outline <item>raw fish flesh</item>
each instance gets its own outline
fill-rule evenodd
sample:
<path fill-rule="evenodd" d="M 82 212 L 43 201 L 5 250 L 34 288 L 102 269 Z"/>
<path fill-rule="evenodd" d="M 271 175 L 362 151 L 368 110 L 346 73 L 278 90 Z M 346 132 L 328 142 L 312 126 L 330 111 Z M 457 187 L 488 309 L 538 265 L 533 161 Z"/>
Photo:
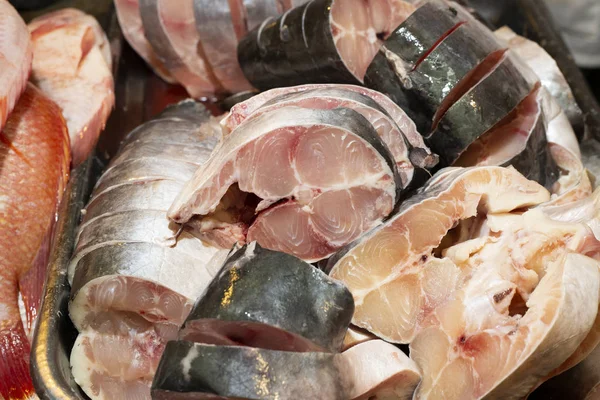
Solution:
<path fill-rule="evenodd" d="M 21 319 L 17 296 L 22 295 L 26 312 L 27 329 L 32 330 L 43 292 L 53 227 L 58 206 L 67 182 L 70 160 L 68 131 L 59 107 L 29 83 L 0 134 L 0 346 L 0 399 L 27 399 L 34 395 L 29 369 L 30 344 Z"/>
<path fill-rule="evenodd" d="M 343 339 L 353 314 L 354 306 L 351 294 L 345 287 L 314 267 L 290 255 L 264 249 L 254 242 L 232 253 L 216 276 L 194 306 L 179 335 L 180 339 L 214 345 L 237 345 L 287 351 L 321 351 L 336 352 L 340 351 Z"/>
<path fill-rule="evenodd" d="M 488 213 L 508 212 L 523 207 L 539 204 L 549 199 L 549 193 L 537 183 L 527 180 L 515 170 L 497 167 L 476 167 L 467 169 L 459 168 L 442 170 L 416 195 L 404 202 L 396 215 L 329 260 L 330 274 L 334 279 L 341 280 L 353 294 L 355 302 L 355 313 L 352 323 L 367 330 L 388 341 L 403 343 L 411 342 L 435 304 L 448 295 L 457 277 L 455 273 L 456 268 L 449 260 L 432 257 L 433 250 L 438 247 L 448 232 L 459 222 L 476 216 L 478 209 Z M 445 274 L 443 281 L 446 289 L 439 288 L 434 282 L 437 274 Z"/>
<path fill-rule="evenodd" d="M 150 384 L 166 341 L 176 338 L 178 328 L 185 320 L 196 298 L 212 279 L 215 269 L 208 269 L 212 259 L 219 256 L 218 249 L 208 247 L 186 230 L 181 230 L 169 223 L 165 211 L 196 168 L 208 158 L 219 138 L 206 137 L 201 125 L 209 120 L 209 112 L 199 103 L 189 100 L 168 108 L 160 115 L 131 132 L 125 139 L 121 150 L 99 181 L 88 204 L 77 237 L 75 251 L 69 269 L 71 288 L 70 316 L 79 333 L 71 354 L 70 362 L 74 379 L 91 399 L 113 399 L 150 398 Z M 185 145 L 192 157 L 174 151 Z"/>
<path fill-rule="evenodd" d="M 547 94 L 544 88 L 537 88 L 500 122 L 468 147 L 454 164 L 461 167 L 494 165 L 507 166 L 512 165 L 527 178 L 535 181 L 549 188 L 557 181 L 559 171 L 549 150 L 546 134 L 547 126 L 543 103 Z"/>
<path fill-rule="evenodd" d="M 73 9 L 64 9 L 41 16 L 28 24 L 33 44 L 33 63 L 31 80 L 49 97 L 59 105 L 67 122 L 72 147 L 73 165 L 76 166 L 85 161 L 93 150 L 114 104 L 114 84 L 111 68 L 112 63 L 108 41 L 104 33 L 94 18 L 80 11 Z"/>
<path fill-rule="evenodd" d="M 348 285 L 355 299 L 356 311 L 353 323 L 391 341 L 410 342 L 411 356 L 423 371 L 423 378 L 415 398 L 522 398 L 573 354 L 586 338 L 596 319 L 598 298 L 599 262 L 586 256 L 599 257 L 600 243 L 586 224 L 554 221 L 537 208 L 523 213 L 508 213 L 520 208 L 544 203 L 549 197 L 548 192 L 534 182 L 528 181 L 512 169 L 478 167 L 473 169 L 443 169 L 416 197 L 402 205 L 399 213 L 336 260 L 330 275 Z M 391 242 L 397 243 L 395 249 L 385 245 Z"/>
<path fill-rule="evenodd" d="M 265 21 L 242 39 L 238 47 L 238 58 L 245 75 L 254 86 L 262 90 L 283 86 L 290 86 L 305 83 L 325 83 L 329 82 L 357 84 L 362 81 L 366 70 L 385 38 L 415 10 L 415 6 L 402 0 L 314 0 L 288 11 L 278 18 L 272 18 Z"/>
<path fill-rule="evenodd" d="M 230 112 L 221 122 L 224 135 L 228 134 L 247 118 L 267 103 L 271 102 L 275 99 L 285 95 L 313 90 L 325 90 L 334 89 L 348 91 L 352 91 L 370 98 L 380 105 L 392 119 L 413 148 L 411 155 L 411 160 L 415 166 L 422 168 L 431 168 L 435 166 L 437 162 L 437 156 L 434 155 L 425 144 L 422 136 L 417 130 L 415 125 L 405 112 L 386 96 L 376 91 L 359 86 L 352 85 L 330 84 L 309 84 L 298 86 L 274 89 L 258 94 L 243 102 L 237 104 L 232 107 Z"/>
<path fill-rule="evenodd" d="M 392 210 L 400 193 L 401 184 L 391 154 L 367 120 L 355 111 L 344 108 L 329 110 L 313 110 L 295 107 L 284 107 L 263 113 L 242 123 L 226 137 L 207 163 L 201 167 L 175 200 L 169 211 L 169 216 L 174 222 L 196 226 L 197 231 L 204 233 L 204 238 L 224 248 L 230 248 L 235 242 L 256 241 L 263 247 L 289 253 L 309 262 L 322 260 L 380 223 Z"/>
<path fill-rule="evenodd" d="M 368 342 L 366 341 L 377 339 L 377 337 L 369 332 L 363 329 L 358 328 L 352 325 L 348 329 L 344 338 L 342 350 L 344 351 L 361 343 Z"/>
<path fill-rule="evenodd" d="M 168 83 L 175 83 L 176 81 L 171 74 L 157 56 L 152 47 L 146 38 L 140 13 L 139 0 L 114 0 L 117 17 L 124 36 L 127 41 L 140 57 L 146 61 L 146 62 L 158 76 Z"/>
<path fill-rule="evenodd" d="M 384 43 L 368 69 L 365 78 L 367 86 L 386 94 L 402 107 L 417 124 L 418 129 L 427 134 L 446 110 L 494 67 L 502 56 L 505 50 L 501 48 L 492 32 L 484 26 L 459 5 L 455 3 L 435 0 L 426 3 L 405 20 Z"/>
<path fill-rule="evenodd" d="M 542 84 L 556 100 L 566 115 L 571 125 L 578 131 L 583 130 L 583 114 L 575 100 L 574 96 L 570 87 L 554 59 L 537 43 L 516 34 L 508 27 L 504 26 L 494 32 L 497 38 L 508 45 L 516 54 L 524 60 L 527 64 L 539 77 Z"/>
<path fill-rule="evenodd" d="M 235 346 L 213 346 L 183 341 L 171 342 L 167 345 L 153 384 L 153 399 L 209 398 L 280 399 L 316 399 L 323 400 L 410 399 L 421 377 L 416 364 L 396 347 L 379 339 L 356 346 L 341 354 L 314 352 L 287 352 Z"/>
<path fill-rule="evenodd" d="M 5 0 L 0 0 L 0 131 L 5 124 L 9 114 L 15 106 L 20 95 L 25 89 L 31 67 L 32 52 L 32 48 L 29 35 L 25 23 L 21 17 L 9 2 Z"/>
<path fill-rule="evenodd" d="M 196 28 L 199 34 L 200 40 L 199 44 L 215 75 L 226 91 L 234 93 L 251 90 L 252 86 L 247 80 L 241 70 L 236 57 L 238 40 L 245 34 L 243 22 L 243 5 L 239 4 L 237 0 L 220 1 L 208 0 L 194 0 L 194 13 L 196 24 Z"/>
<path fill-rule="evenodd" d="M 197 98 L 213 98 L 223 92 L 222 85 L 215 75 L 210 64 L 202 52 L 198 49 L 200 37 L 195 24 L 193 0 L 178 1 L 160 0 L 139 0 L 140 13 L 144 27 L 145 35 L 161 62 L 170 72 L 177 81 L 185 87 L 190 96 Z"/>

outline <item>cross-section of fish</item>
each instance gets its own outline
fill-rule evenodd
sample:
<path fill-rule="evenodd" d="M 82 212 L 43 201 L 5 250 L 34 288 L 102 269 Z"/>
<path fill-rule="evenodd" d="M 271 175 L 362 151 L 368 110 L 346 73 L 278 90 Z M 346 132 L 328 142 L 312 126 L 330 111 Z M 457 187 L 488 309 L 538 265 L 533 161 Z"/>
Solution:
<path fill-rule="evenodd" d="M 379 340 L 375 340 L 357 346 L 341 354 L 317 352 L 287 352 L 235 346 L 214 346 L 182 341 L 168 343 L 153 383 L 153 399 L 195 398 L 290 399 L 349 400 L 380 399 L 410 399 L 421 377 L 416 364 L 394 346 Z"/>
<path fill-rule="evenodd" d="M 494 67 L 505 51 L 498 43 L 493 33 L 456 3 L 436 0 L 426 3 L 405 20 L 384 43 L 368 69 L 365 78 L 366 85 L 386 94 L 402 107 L 417 124 L 419 130 L 427 133 L 445 111 L 471 87 Z"/>
<path fill-rule="evenodd" d="M 232 253 L 215 278 L 195 304 L 179 335 L 180 339 L 208 344 L 223 345 L 238 345 L 284 351 L 318 351 L 339 352 L 354 309 L 352 296 L 345 287 L 311 265 L 287 254 L 264 249 L 254 242 Z"/>
<path fill-rule="evenodd" d="M 386 96 L 379 92 L 365 88 L 361 86 L 336 84 L 309 84 L 291 87 L 273 89 L 261 93 L 233 106 L 230 112 L 221 122 L 224 135 L 228 134 L 243 121 L 265 105 L 284 95 L 290 95 L 308 91 L 319 91 L 318 93 L 334 89 L 353 92 L 370 98 L 377 103 L 394 122 L 412 147 L 411 160 L 415 166 L 422 168 L 433 168 L 437 162 L 437 156 L 433 155 L 424 142 L 422 135 L 418 132 L 414 123 L 403 110 Z M 394 146 L 388 143 L 390 149 Z M 319 106 L 318 102 L 315 107 Z"/>
<path fill-rule="evenodd" d="M 465 169 L 459 168 L 442 170 L 417 194 L 403 203 L 398 213 L 384 224 L 363 237 L 356 243 L 330 259 L 331 276 L 342 281 L 351 291 L 355 300 L 355 312 L 353 324 L 371 331 L 381 338 L 394 342 L 407 343 L 411 341 L 437 305 L 448 296 L 459 276 L 457 268 L 449 260 L 432 257 L 433 250 L 438 248 L 449 231 L 461 221 L 477 216 L 477 209 L 490 213 L 506 212 L 526 206 L 539 204 L 549 199 L 549 193 L 537 183 L 527 180 L 515 170 L 497 167 L 477 167 Z"/>
<path fill-rule="evenodd" d="M 36 88 L 29 83 L 0 133 L 0 240 L 0 399 L 27 399 L 34 394 L 32 383 L 29 373 L 29 358 L 30 344 L 24 329 L 19 310 L 18 297 L 20 291 L 25 305 L 28 328 L 31 329 L 42 297 L 53 227 L 58 205 L 68 178 L 69 164 L 69 139 L 66 125 L 59 108 Z"/>
<path fill-rule="evenodd" d="M 178 82 L 183 85 L 191 96 L 197 98 L 213 98 L 223 92 L 221 84 L 214 74 L 210 64 L 198 47 L 200 39 L 195 23 L 193 0 L 188 0 L 180 2 L 176 2 L 165 0 L 140 0 L 140 11 L 146 37 L 149 41 L 157 56 Z"/>
<path fill-rule="evenodd" d="M 539 77 L 542 84 L 556 100 L 566 115 L 572 126 L 578 131 L 583 130 L 583 114 L 576 101 L 570 87 L 555 61 L 539 44 L 514 33 L 509 27 L 505 26 L 494 32 L 497 38 L 508 45 L 516 54 L 524 60 L 527 64 Z"/>
<path fill-rule="evenodd" d="M 20 95 L 25 88 L 31 67 L 32 52 L 32 48 L 29 35 L 24 21 L 8 1 L 2 0 L 0 3 L 0 130 L 2 129 L 7 119 L 9 114 L 13 109 Z"/>
<path fill-rule="evenodd" d="M 508 301 L 499 293 L 506 293 L 509 298 L 514 290 L 498 293 L 498 306 L 506 307 L 504 320 L 496 320 L 495 327 L 488 324 L 464 331 L 465 317 L 459 312 L 453 315 L 454 320 L 441 326 L 426 329 L 419 334 L 411 344 L 411 356 L 421 368 L 424 378 L 415 394 L 415 399 L 477 399 L 482 398 L 521 399 L 545 376 L 570 356 L 585 337 L 596 317 L 597 307 L 589 305 L 598 302 L 599 265 L 597 261 L 579 254 L 567 253 L 554 261 L 549 260 L 538 284 L 522 306 L 525 310 L 523 315 L 509 316 Z M 447 312 L 454 311 L 455 307 L 449 306 Z M 465 292 L 476 289 L 469 287 Z"/>
<path fill-rule="evenodd" d="M 362 81 L 366 70 L 385 38 L 416 9 L 413 4 L 400 0 L 353 0 L 349 1 L 333 0 L 315 0 L 290 10 L 277 19 L 268 19 L 242 39 L 238 47 L 238 58 L 245 75 L 255 87 L 261 89 L 310 83 L 330 82 L 355 84 Z"/>
<path fill-rule="evenodd" d="M 207 163 L 201 167 L 175 200 L 169 211 L 169 216 L 174 222 L 191 224 L 207 238 L 228 249 L 233 243 L 256 240 L 263 247 L 289 253 L 307 261 L 317 261 L 325 258 L 380 223 L 392 210 L 400 193 L 401 183 L 391 154 L 372 126 L 362 115 L 350 109 L 316 110 L 294 107 L 284 107 L 263 113 L 242 123 L 226 137 Z"/>
<path fill-rule="evenodd" d="M 168 83 L 175 83 L 176 81 L 156 54 L 147 39 L 144 30 L 140 12 L 139 0 L 114 0 L 117 17 L 124 36 L 127 41 L 140 57 L 145 60 L 147 64 L 151 67 L 156 74 Z"/>
<path fill-rule="evenodd" d="M 468 147 L 454 164 L 456 166 L 495 165 L 507 166 L 512 165 L 528 179 L 534 180 L 548 188 L 552 187 L 557 180 L 559 171 L 549 150 L 546 133 L 548 126 L 543 104 L 547 95 L 544 88 L 537 88 L 500 122 Z"/>
<path fill-rule="evenodd" d="M 198 166 L 208 158 L 218 139 L 204 136 L 201 124 L 209 120 L 209 113 L 202 105 L 189 100 L 170 107 L 153 120 L 132 131 L 124 141 L 122 149 L 97 184 L 78 232 L 76 247 L 69 270 L 72 287 L 69 309 L 71 318 L 79 333 L 70 358 L 74 378 L 91 399 L 150 398 L 150 384 L 166 341 L 175 338 L 179 327 L 185 320 L 195 299 L 211 281 L 214 271 L 207 268 L 212 258 L 218 256 L 218 250 L 207 246 L 189 232 L 172 226 L 166 216 L 166 211 L 176 195 Z M 189 151 L 180 155 L 182 146 Z"/>
<path fill-rule="evenodd" d="M 92 151 L 114 104 L 114 82 L 112 77 L 110 51 L 106 36 L 94 18 L 80 11 L 73 9 L 63 9 L 35 19 L 28 25 L 33 44 L 33 65 L 31 79 L 41 90 L 59 105 L 67 122 L 72 148 L 73 162 L 75 166 L 84 161 Z"/>
<path fill-rule="evenodd" d="M 227 92 L 236 93 L 252 89 L 252 86 L 244 76 L 237 59 L 237 48 L 238 40 L 246 33 L 244 23 L 243 6 L 239 0 L 218 1 L 210 0 L 194 0 L 194 12 L 197 32 L 199 32 L 200 40 L 199 46 L 209 62 L 216 77 Z"/>

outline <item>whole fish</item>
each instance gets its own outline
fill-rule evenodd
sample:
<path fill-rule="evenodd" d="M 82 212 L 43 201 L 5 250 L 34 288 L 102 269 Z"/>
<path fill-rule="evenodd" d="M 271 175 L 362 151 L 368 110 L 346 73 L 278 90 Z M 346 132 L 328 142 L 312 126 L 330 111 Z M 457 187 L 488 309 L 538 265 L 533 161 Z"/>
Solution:
<path fill-rule="evenodd" d="M 111 70 L 112 62 L 108 41 L 97 21 L 92 17 L 78 10 L 68 8 L 46 14 L 30 22 L 28 26 L 32 38 L 33 48 L 33 65 L 31 79 L 44 93 L 59 105 L 67 122 L 71 141 L 74 167 L 85 161 L 94 148 L 114 104 L 114 83 Z"/>
<path fill-rule="evenodd" d="M 69 138 L 66 125 L 59 107 L 29 83 L 0 134 L 0 249 L 0 399 L 25 399 L 33 395 L 33 387 L 29 372 L 29 358 L 30 344 L 19 313 L 18 296 L 21 292 L 26 311 L 27 325 L 30 330 L 37 313 L 43 290 L 51 240 L 57 209 L 67 182 L 70 162 Z"/>
<path fill-rule="evenodd" d="M 188 100 L 168 108 L 154 119 L 138 127 L 126 137 L 120 150 L 98 182 L 87 206 L 77 237 L 75 250 L 69 269 L 69 279 L 72 285 L 69 314 L 79 334 L 71 354 L 70 362 L 74 379 L 91 399 L 111 399 L 150 398 L 150 383 L 166 341 L 175 338 L 179 327 L 185 320 L 196 298 L 208 284 L 215 272 L 208 264 L 219 250 L 207 246 L 189 232 L 171 224 L 166 216 L 166 210 L 185 183 L 209 156 L 218 139 L 205 133 L 202 125 L 211 118 L 206 108 L 194 101 Z"/>
<path fill-rule="evenodd" d="M 0 131 L 5 124 L 9 114 L 13 109 L 20 95 L 25 89 L 31 67 L 32 49 L 30 38 L 24 21 L 10 3 L 6 0 L 0 0 Z"/>
<path fill-rule="evenodd" d="M 229 249 L 235 242 L 258 241 L 262 247 L 290 253 L 306 261 L 317 261 L 327 257 L 377 224 L 391 212 L 400 195 L 402 185 L 391 154 L 369 121 L 357 112 L 347 108 L 316 110 L 290 106 L 267 111 L 245 121 L 226 137 L 207 163 L 202 165 L 175 200 L 169 211 L 169 216 L 173 221 L 193 227 L 218 246 Z"/>
<path fill-rule="evenodd" d="M 400 0 L 314 0 L 288 11 L 278 18 L 267 19 L 242 39 L 238 47 L 238 58 L 245 75 L 254 86 L 262 90 L 282 86 L 291 86 L 306 83 L 344 83 L 357 84 L 363 81 L 366 70 L 385 38 L 416 9 L 411 3 Z"/>

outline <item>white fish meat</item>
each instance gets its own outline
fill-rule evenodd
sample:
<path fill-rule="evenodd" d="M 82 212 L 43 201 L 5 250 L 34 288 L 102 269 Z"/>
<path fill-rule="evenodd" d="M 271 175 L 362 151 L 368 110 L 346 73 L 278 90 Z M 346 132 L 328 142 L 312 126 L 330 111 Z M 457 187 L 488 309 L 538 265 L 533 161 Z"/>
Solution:
<path fill-rule="evenodd" d="M 31 67 L 32 53 L 32 47 L 30 39 L 25 23 L 21 17 L 8 1 L 2 0 L 0 4 L 0 123 L 0 131 L 5 124 L 9 114 L 13 109 L 20 95 L 24 90 L 26 85 Z"/>
<path fill-rule="evenodd" d="M 213 242 L 228 249 L 236 241 L 257 241 L 262 247 L 290 253 L 304 260 L 317 261 L 327 257 L 377 224 L 391 212 L 399 195 L 400 181 L 391 155 L 373 128 L 364 117 L 351 109 L 313 110 L 295 107 L 285 107 L 263 113 L 239 125 L 222 143 L 181 192 L 169 210 L 169 217 L 175 222 L 195 225 L 196 229 L 211 235 L 225 233 L 219 238 L 212 238 Z M 249 203 L 240 198 L 240 193 L 255 194 L 255 203 Z"/>
<path fill-rule="evenodd" d="M 325 91 L 334 89 L 354 92 L 372 99 L 389 115 L 416 152 L 413 151 L 411 158 L 416 166 L 423 168 L 429 168 L 435 166 L 438 157 L 434 155 L 425 144 L 422 136 L 417 130 L 413 121 L 407 116 L 405 112 L 386 96 L 376 91 L 359 86 L 351 85 L 329 84 L 309 84 L 291 87 L 274 89 L 260 93 L 243 102 L 234 105 L 229 113 L 222 119 L 221 124 L 224 136 L 228 134 L 247 118 L 252 115 L 265 105 L 284 95 L 289 95 L 314 90 Z"/>
<path fill-rule="evenodd" d="M 150 385 L 166 341 L 176 337 L 178 328 L 185 320 L 196 298 L 208 284 L 214 274 L 214 267 L 207 268 L 213 258 L 222 259 L 218 249 L 207 246 L 187 231 L 172 226 L 166 216 L 166 211 L 174 198 L 199 165 L 208 158 L 218 140 L 202 135 L 201 123 L 209 121 L 209 114 L 203 106 L 188 100 L 166 109 L 162 114 L 131 132 L 126 138 L 122 149 L 98 183 L 88 205 L 76 239 L 76 247 L 69 269 L 69 278 L 72 288 L 69 310 L 71 318 L 79 333 L 70 358 L 73 377 L 91 399 L 112 399 L 150 398 Z M 186 143 L 190 154 L 174 157 L 182 143 Z"/>
<path fill-rule="evenodd" d="M 92 17 L 78 10 L 72 9 L 63 9 L 42 16 L 30 22 L 28 26 L 33 44 L 33 63 L 31 79 L 41 90 L 59 105 L 67 122 L 71 141 L 73 165 L 77 166 L 86 159 L 92 151 L 114 105 L 114 84 L 111 68 L 112 63 L 108 41 L 97 21 Z"/>

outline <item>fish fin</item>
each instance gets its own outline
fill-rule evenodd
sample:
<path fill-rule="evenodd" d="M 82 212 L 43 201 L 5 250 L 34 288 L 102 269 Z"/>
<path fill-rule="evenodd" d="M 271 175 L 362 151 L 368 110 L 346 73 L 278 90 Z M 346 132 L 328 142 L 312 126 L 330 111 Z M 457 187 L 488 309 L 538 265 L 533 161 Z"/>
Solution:
<path fill-rule="evenodd" d="M 29 370 L 30 345 L 22 324 L 20 321 L 14 327 L 0 330 L 0 399 L 17 400 L 35 398 L 35 393 Z"/>
<path fill-rule="evenodd" d="M 50 229 L 43 241 L 34 260 L 31 268 L 19 279 L 19 288 L 22 298 L 25 310 L 25 330 L 28 334 L 32 334 L 41 304 L 47 273 L 48 264 L 53 234 L 53 229 Z"/>

